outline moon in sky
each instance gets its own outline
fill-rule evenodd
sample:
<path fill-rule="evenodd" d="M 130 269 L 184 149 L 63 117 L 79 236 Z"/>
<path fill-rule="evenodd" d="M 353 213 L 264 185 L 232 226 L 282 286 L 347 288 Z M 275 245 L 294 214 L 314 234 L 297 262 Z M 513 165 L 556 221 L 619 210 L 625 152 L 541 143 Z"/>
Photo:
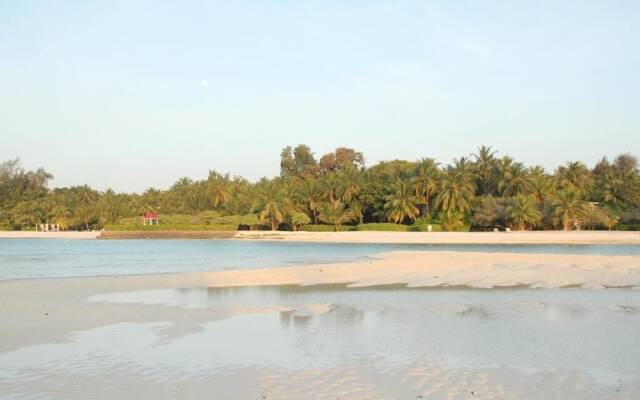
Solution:
<path fill-rule="evenodd" d="M 208 80 L 203 80 L 202 79 L 201 84 L 203 87 L 208 87 L 209 83 Z"/>

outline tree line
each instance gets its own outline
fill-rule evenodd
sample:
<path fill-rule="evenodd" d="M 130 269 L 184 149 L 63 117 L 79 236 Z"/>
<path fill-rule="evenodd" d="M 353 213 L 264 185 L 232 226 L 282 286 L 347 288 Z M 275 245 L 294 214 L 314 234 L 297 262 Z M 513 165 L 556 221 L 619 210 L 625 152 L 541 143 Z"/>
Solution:
<path fill-rule="evenodd" d="M 150 188 L 142 193 L 117 193 L 110 189 L 100 193 L 87 185 L 49 189 L 48 182 L 54 177 L 42 168 L 30 172 L 21 167 L 19 158 L 0 163 L 0 229 L 32 229 L 37 223 L 57 223 L 63 229 L 90 230 L 112 225 L 139 224 L 142 213 L 152 211 L 161 214 L 161 224 L 234 224 L 243 228 L 296 230 L 330 226 L 334 230 L 376 223 L 379 228 L 410 226 L 420 231 L 431 225 L 446 231 L 508 229 L 516 230 L 571 229 L 614 229 L 635 230 L 640 227 L 640 174 L 637 157 L 623 153 L 611 160 L 604 157 L 591 168 L 578 161 L 567 162 L 550 172 L 539 166 L 527 166 L 508 156 L 500 156 L 492 147 L 482 146 L 469 155 L 454 159 L 450 164 L 442 164 L 431 158 L 409 161 L 402 160 L 384 161 L 367 167 L 362 153 L 350 148 L 341 148 L 317 158 L 308 146 L 285 147 L 280 154 L 280 176 L 251 182 L 241 177 L 210 171 L 206 179 L 198 180 L 182 177 L 166 190 Z"/>

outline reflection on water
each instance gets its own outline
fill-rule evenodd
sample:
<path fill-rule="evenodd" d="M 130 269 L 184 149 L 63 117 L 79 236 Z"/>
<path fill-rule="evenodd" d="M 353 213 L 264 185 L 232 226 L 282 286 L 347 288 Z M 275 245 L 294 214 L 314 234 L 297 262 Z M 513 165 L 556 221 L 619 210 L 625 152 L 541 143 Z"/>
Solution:
<path fill-rule="evenodd" d="M 79 398 L 151 398 L 211 398 L 214 387 L 217 399 L 355 399 L 476 398 L 638 398 L 640 394 L 640 349 L 637 342 L 640 335 L 640 292 L 621 289 L 594 290 L 473 289 L 409 289 L 395 287 L 348 289 L 338 285 L 312 287 L 192 288 L 92 295 L 89 301 L 113 303 L 144 303 L 154 307 L 205 307 L 228 313 L 228 318 L 201 324 L 202 329 L 179 332 L 171 329 L 177 322 L 134 324 L 117 324 L 75 333 L 68 343 L 36 345 L 0 354 L 0 386 L 7 398 L 46 398 L 50 397 Z"/>
<path fill-rule="evenodd" d="M 156 273 L 257 268 L 274 266 L 340 262 L 358 260 L 383 252 L 401 250 L 502 252 L 561 254 L 585 254 L 640 255 L 640 246 L 634 245 L 454 245 L 432 244 L 364 244 L 309 243 L 237 241 L 227 240 L 110 240 L 0 239 L 0 280 L 11 279 Z"/>

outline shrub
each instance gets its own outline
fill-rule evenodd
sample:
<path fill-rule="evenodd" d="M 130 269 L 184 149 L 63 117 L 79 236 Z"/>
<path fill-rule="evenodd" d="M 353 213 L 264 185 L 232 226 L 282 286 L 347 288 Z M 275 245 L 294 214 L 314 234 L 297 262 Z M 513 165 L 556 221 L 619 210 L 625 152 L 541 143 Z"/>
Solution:
<path fill-rule="evenodd" d="M 237 230 L 237 225 L 206 225 L 198 224 L 200 225 L 188 224 L 176 224 L 146 225 L 128 225 L 120 224 L 118 225 L 106 225 L 103 229 L 110 231 L 166 231 L 173 230 L 196 231 L 233 231 Z"/>
<path fill-rule="evenodd" d="M 426 223 L 422 223 L 420 224 L 416 224 L 409 226 L 409 231 L 414 232 L 428 232 L 428 225 L 430 225 Z M 432 228 L 432 232 L 441 232 L 442 228 L 440 224 L 435 224 L 431 224 Z"/>
<path fill-rule="evenodd" d="M 367 223 L 356 226 L 356 230 L 361 231 L 397 231 L 404 232 L 408 231 L 408 226 L 404 225 L 389 223 Z"/>
<path fill-rule="evenodd" d="M 316 224 L 310 224 L 308 225 L 304 225 L 301 230 L 308 232 L 334 232 L 334 225 Z M 346 226 L 342 225 L 338 227 L 338 231 L 352 231 L 356 228 L 352 226 Z"/>

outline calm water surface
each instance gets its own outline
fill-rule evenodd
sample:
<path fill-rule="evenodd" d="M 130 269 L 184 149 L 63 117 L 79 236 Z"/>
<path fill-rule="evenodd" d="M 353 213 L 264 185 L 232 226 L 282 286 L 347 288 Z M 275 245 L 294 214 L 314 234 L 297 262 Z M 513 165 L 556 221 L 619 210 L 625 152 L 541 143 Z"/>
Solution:
<path fill-rule="evenodd" d="M 156 273 L 254 268 L 314 263 L 327 263 L 357 260 L 383 252 L 398 250 L 465 251 L 588 254 L 640 255 L 640 246 L 634 245 L 420 245 L 302 243 L 217 240 L 107 240 L 15 239 L 0 239 L 0 280 L 38 278 Z"/>

